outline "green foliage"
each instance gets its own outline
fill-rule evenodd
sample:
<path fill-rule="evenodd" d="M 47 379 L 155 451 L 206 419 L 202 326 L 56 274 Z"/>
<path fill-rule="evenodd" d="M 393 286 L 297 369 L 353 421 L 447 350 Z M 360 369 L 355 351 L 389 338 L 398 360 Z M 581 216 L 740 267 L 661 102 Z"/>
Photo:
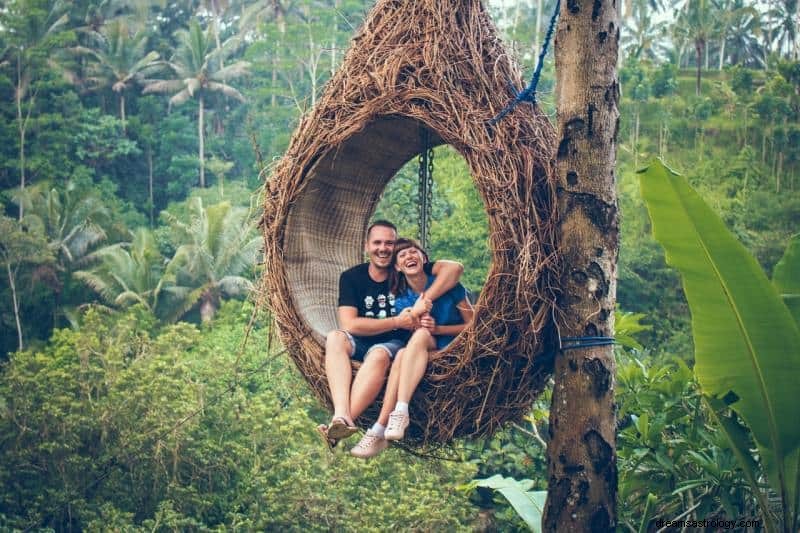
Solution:
<path fill-rule="evenodd" d="M 617 395 L 619 430 L 617 444 L 619 479 L 619 500 L 620 522 L 633 530 L 644 531 L 657 519 L 672 520 L 679 516 L 705 518 L 723 512 L 727 517 L 754 516 L 750 488 L 742 478 L 742 472 L 734 454 L 727 447 L 724 435 L 714 426 L 712 414 L 704 407 L 700 391 L 692 372 L 680 358 L 661 360 L 634 351 L 617 350 Z"/>
<path fill-rule="evenodd" d="M 79 331 L 59 330 L 43 350 L 16 353 L 5 367 L 0 384 L 0 413 L 1 499 L 7 528 L 93 529 L 158 530 L 221 528 L 227 529 L 320 531 L 339 530 L 379 531 L 388 527 L 422 530 L 470 530 L 474 511 L 452 487 L 466 482 L 473 471 L 468 465 L 417 459 L 393 449 L 369 464 L 339 452 L 331 456 L 316 434 L 309 412 L 317 410 L 309 392 L 283 355 L 263 352 L 268 332 L 259 322 L 241 353 L 242 332 L 252 308 L 232 301 L 221 309 L 213 328 L 201 330 L 184 323 L 160 329 L 148 311 L 135 307 L 117 317 L 92 308 L 82 317 Z"/>
<path fill-rule="evenodd" d="M 534 491 L 530 490 L 533 484 L 533 480 L 518 480 L 511 478 L 505 478 L 500 475 L 496 475 L 489 478 L 473 480 L 468 486 L 469 490 L 478 487 L 487 487 L 499 492 L 506 498 L 531 531 L 542 532 L 541 523 L 547 491 Z"/>
<path fill-rule="evenodd" d="M 792 237 L 781 260 L 776 264 L 773 276 L 773 283 L 783 299 L 786 305 L 792 313 L 796 323 L 800 326 L 800 234 Z"/>
<path fill-rule="evenodd" d="M 692 325 L 696 349 L 694 370 L 705 394 L 713 400 L 722 400 L 747 423 L 763 457 L 775 465 L 769 476 L 772 487 L 781 496 L 784 526 L 787 532 L 796 525 L 798 465 L 788 460 L 800 445 L 800 422 L 793 416 L 795 379 L 800 372 L 800 330 L 774 288 L 754 259 L 682 177 L 656 161 L 642 175 L 642 192 L 649 209 L 656 237 L 666 250 L 668 262 L 680 270 L 692 314 Z M 762 508 L 765 518 L 770 522 L 769 509 Z"/>
<path fill-rule="evenodd" d="M 198 196 L 190 202 L 191 218 L 185 222 L 165 212 L 164 216 L 170 225 L 177 249 L 166 267 L 160 284 L 165 302 L 158 307 L 165 309 L 165 318 L 176 320 L 199 304 L 200 317 L 204 322 L 212 319 L 223 295 L 228 297 L 245 295 L 253 288 L 253 284 L 245 274 L 254 268 L 257 254 L 262 245 L 261 237 L 256 235 L 254 219 L 248 209 L 232 206 L 227 201 L 206 208 Z"/>

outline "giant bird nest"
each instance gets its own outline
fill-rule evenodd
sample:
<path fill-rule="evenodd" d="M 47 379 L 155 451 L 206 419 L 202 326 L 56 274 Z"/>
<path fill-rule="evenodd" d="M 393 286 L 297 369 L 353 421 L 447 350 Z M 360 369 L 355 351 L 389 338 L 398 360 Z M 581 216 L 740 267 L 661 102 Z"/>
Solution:
<path fill-rule="evenodd" d="M 379 0 L 354 38 L 339 71 L 331 78 L 317 104 L 301 119 L 284 156 L 267 172 L 264 219 L 266 299 L 286 350 L 322 402 L 331 407 L 324 367 L 324 336 L 336 327 L 338 276 L 345 269 L 362 261 L 364 232 L 386 185 L 403 165 L 420 152 L 420 127 L 428 128 L 434 144 L 451 144 L 465 159 L 487 212 L 490 234 L 491 266 L 478 300 L 473 323 L 445 350 L 435 354 L 411 405 L 412 425 L 405 440 L 410 446 L 451 442 L 453 438 L 488 436 L 507 421 L 524 417 L 548 379 L 552 365 L 542 354 L 553 310 L 554 253 L 554 185 L 553 178 L 554 130 L 539 108 L 524 103 L 494 127 L 487 122 L 514 98 L 513 88 L 522 86 L 519 70 L 500 42 L 483 6 L 476 0 Z M 363 428 L 375 421 L 378 405 L 359 418 Z"/>

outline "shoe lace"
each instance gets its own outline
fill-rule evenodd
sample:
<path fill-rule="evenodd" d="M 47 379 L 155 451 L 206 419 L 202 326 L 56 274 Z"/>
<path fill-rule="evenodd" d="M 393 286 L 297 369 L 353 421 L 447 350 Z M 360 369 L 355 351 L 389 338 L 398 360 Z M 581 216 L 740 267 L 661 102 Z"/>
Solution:
<path fill-rule="evenodd" d="M 360 440 L 357 446 L 365 449 L 371 447 L 379 438 L 376 434 L 365 433 L 364 437 Z"/>
<path fill-rule="evenodd" d="M 402 413 L 391 413 L 389 416 L 389 421 L 387 425 L 388 426 L 402 425 L 405 415 Z"/>

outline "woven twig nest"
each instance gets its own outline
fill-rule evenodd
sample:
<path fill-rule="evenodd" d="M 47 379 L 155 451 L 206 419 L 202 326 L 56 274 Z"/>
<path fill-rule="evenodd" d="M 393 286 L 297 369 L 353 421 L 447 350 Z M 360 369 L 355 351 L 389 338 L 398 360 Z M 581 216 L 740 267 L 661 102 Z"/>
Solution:
<path fill-rule="evenodd" d="M 555 135 L 552 126 L 539 109 L 524 103 L 494 127 L 486 123 L 514 98 L 513 88 L 522 86 L 520 72 L 503 47 L 481 3 L 476 0 L 379 0 L 356 35 L 339 71 L 331 78 L 316 106 L 302 118 L 285 155 L 272 168 L 267 182 L 264 220 L 266 297 L 285 347 L 320 399 L 330 407 L 324 368 L 324 335 L 336 327 L 338 276 L 344 269 L 361 262 L 365 229 L 385 186 L 400 168 L 421 151 L 419 127 L 428 127 L 434 144 L 450 143 L 466 159 L 489 218 L 491 266 L 476 306 L 475 320 L 449 347 L 435 357 L 412 402 L 411 423 L 407 443 L 446 443 L 457 437 L 491 435 L 503 422 L 524 416 L 549 377 L 550 365 L 540 354 L 552 311 L 554 185 L 552 176 Z M 374 408 L 359 419 L 362 425 L 372 424 L 377 412 Z"/>

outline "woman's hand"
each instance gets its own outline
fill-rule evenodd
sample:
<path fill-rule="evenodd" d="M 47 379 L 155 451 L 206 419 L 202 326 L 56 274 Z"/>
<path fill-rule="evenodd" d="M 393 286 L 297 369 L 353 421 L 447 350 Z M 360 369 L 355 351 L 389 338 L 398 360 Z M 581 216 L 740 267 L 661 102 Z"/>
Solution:
<path fill-rule="evenodd" d="M 424 292 L 422 292 L 415 303 L 411 309 L 411 313 L 416 317 L 421 317 L 426 314 L 430 312 L 432 308 L 432 300 L 426 297 Z"/>
<path fill-rule="evenodd" d="M 420 319 L 420 327 L 428 329 L 431 334 L 435 334 L 436 327 L 436 323 L 434 318 L 430 314 L 426 313 Z"/>

